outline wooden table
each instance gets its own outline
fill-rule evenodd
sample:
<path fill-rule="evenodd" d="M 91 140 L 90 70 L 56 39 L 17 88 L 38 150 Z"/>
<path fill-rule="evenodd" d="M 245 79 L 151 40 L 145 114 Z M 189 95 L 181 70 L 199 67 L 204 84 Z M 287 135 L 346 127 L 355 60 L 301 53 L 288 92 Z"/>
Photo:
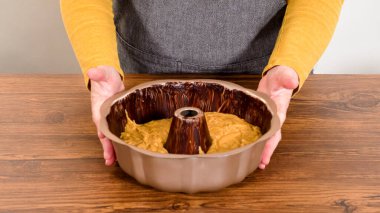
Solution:
<path fill-rule="evenodd" d="M 283 128 L 283 139 L 276 151 L 268 168 L 263 171 L 257 170 L 241 183 L 213 193 L 187 194 L 161 192 L 139 184 L 117 167 L 106 167 L 102 158 L 102 151 L 97 139 L 94 126 L 91 121 L 89 92 L 85 89 L 81 75 L 0 75 L 0 212 L 61 212 L 83 210 L 90 212 L 99 212 L 126 211 L 131 212 L 160 211 L 165 212 L 180 211 L 245 212 L 257 210 L 271 212 L 380 212 L 380 75 L 315 75 L 311 76 L 300 93 L 295 97 L 290 106 L 287 120 Z M 170 76 L 174 78 L 197 78 L 202 77 L 223 79 L 251 88 L 256 88 L 259 77 L 242 75 L 240 76 Z M 127 77 L 127 87 L 143 82 L 168 76 L 131 75 Z"/>

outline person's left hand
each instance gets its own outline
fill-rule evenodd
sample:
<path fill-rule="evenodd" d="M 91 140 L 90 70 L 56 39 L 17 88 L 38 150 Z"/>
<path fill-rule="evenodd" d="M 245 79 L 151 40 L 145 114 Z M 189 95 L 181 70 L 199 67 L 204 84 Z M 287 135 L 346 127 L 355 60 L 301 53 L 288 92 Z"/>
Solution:
<path fill-rule="evenodd" d="M 290 100 L 293 93 L 293 90 L 297 88 L 299 84 L 298 75 L 292 68 L 284 66 L 277 66 L 269 70 L 266 75 L 262 78 L 260 82 L 257 90 L 266 94 L 276 103 L 277 107 L 277 113 L 279 117 L 281 125 L 281 127 L 286 118 L 286 115 Z M 259 168 L 264 169 L 269 163 L 272 155 L 274 151 L 281 139 L 281 130 L 278 130 L 267 142 L 263 151 L 262 156 L 261 163 L 259 164 Z"/>

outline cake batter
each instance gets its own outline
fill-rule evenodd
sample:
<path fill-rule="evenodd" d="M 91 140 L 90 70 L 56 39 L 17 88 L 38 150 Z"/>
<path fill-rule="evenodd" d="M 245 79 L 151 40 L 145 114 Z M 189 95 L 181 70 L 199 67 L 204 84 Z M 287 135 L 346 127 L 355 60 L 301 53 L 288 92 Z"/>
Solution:
<path fill-rule="evenodd" d="M 208 126 L 212 144 L 207 153 L 215 153 L 226 152 L 246 145 L 254 142 L 262 135 L 259 127 L 250 124 L 243 119 L 240 118 L 235 115 L 215 112 L 205 112 L 206 121 Z M 144 124 L 137 124 L 127 116 L 128 121 L 125 128 L 125 132 L 121 133 L 121 138 L 127 143 L 150 151 L 162 153 L 168 153 L 164 146 L 168 136 L 172 119 L 168 119 L 154 120 Z"/>

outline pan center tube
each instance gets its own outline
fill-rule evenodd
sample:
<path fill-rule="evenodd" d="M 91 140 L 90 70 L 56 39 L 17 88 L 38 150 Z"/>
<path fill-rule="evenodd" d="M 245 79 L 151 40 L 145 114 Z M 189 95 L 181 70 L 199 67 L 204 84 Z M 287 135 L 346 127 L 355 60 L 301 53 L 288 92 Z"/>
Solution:
<path fill-rule="evenodd" d="M 192 109 L 187 109 L 182 111 L 181 110 L 180 115 L 184 117 L 184 118 L 188 118 L 193 117 L 198 115 L 198 112 L 196 110 Z"/>
<path fill-rule="evenodd" d="M 164 146 L 169 153 L 176 154 L 187 154 L 191 155 L 196 154 L 200 154 L 200 149 L 202 153 L 206 153 L 211 145 L 211 140 L 205 117 L 203 111 L 198 108 L 194 107 L 184 107 L 176 110 L 173 117 L 167 140 Z"/>

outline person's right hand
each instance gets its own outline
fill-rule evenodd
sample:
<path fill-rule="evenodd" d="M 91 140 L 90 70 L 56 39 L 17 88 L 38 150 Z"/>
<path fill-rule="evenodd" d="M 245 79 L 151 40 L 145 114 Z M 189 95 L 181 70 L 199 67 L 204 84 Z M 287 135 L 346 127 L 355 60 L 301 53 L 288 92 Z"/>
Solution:
<path fill-rule="evenodd" d="M 111 142 L 103 133 L 99 131 L 100 113 L 100 108 L 104 101 L 113 95 L 125 89 L 124 85 L 119 73 L 112 67 L 108 66 L 98 66 L 98 67 L 90 69 L 87 74 L 91 81 L 91 97 L 92 119 L 95 124 L 97 129 L 97 133 L 102 145 L 104 153 L 103 154 L 105 160 L 105 164 L 108 166 L 113 165 L 116 159 L 116 156 Z"/>

